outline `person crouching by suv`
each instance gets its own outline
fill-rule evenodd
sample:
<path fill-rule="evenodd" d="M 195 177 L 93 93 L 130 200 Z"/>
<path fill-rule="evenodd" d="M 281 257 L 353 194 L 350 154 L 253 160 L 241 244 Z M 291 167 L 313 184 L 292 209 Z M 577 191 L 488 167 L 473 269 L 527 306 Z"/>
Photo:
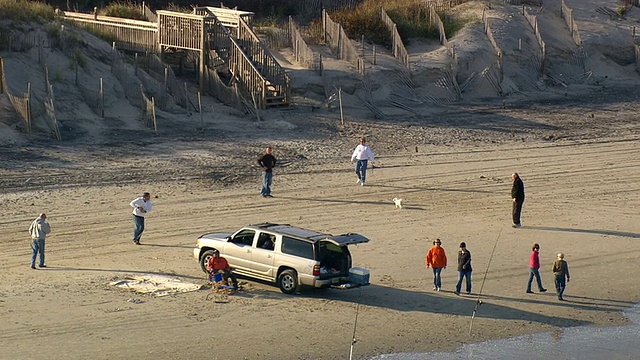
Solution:
<path fill-rule="evenodd" d="M 233 285 L 234 290 L 238 290 L 238 282 L 236 277 L 233 273 L 227 261 L 224 257 L 221 257 L 219 251 L 215 250 L 212 257 L 209 260 L 207 264 L 207 268 L 210 274 L 220 273 L 223 277 L 223 280 L 228 283 L 228 279 L 231 278 Z"/>

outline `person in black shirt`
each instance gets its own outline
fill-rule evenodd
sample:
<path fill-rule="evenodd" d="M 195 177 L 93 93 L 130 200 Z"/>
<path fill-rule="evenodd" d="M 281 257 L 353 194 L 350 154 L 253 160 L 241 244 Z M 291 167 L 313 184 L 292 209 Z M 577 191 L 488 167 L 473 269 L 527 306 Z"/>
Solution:
<path fill-rule="evenodd" d="M 272 151 L 271 147 L 267 147 L 265 152 L 257 161 L 258 165 L 262 167 L 262 176 L 261 197 L 272 197 L 270 188 L 272 183 L 273 175 L 272 170 L 276 163 L 276 158 L 272 155 Z"/>
<path fill-rule="evenodd" d="M 471 275 L 472 271 L 471 262 L 471 256 L 470 252 L 466 248 L 466 243 L 461 241 L 460 245 L 460 249 L 458 253 L 458 264 L 457 268 L 458 272 L 458 281 L 456 287 L 455 294 L 460 295 L 463 278 L 467 279 L 466 280 L 466 293 L 471 294 L 472 283 L 471 282 Z"/>
<path fill-rule="evenodd" d="M 525 194 L 523 182 L 520 178 L 518 173 L 513 173 L 512 176 L 513 184 L 511 192 L 511 196 L 513 200 L 512 214 L 513 220 L 513 227 L 520 227 L 521 223 L 520 219 L 522 207 L 525 199 Z"/>

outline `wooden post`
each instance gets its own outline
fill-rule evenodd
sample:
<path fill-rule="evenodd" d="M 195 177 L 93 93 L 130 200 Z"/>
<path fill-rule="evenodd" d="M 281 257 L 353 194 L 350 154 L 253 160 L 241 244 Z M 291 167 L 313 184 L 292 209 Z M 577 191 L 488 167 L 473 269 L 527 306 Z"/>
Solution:
<path fill-rule="evenodd" d="M 636 32 L 636 28 L 634 25 L 633 28 L 632 32 L 633 38 L 635 38 Z"/>
<path fill-rule="evenodd" d="M 376 47 L 377 46 L 373 45 L 372 55 L 373 59 L 372 58 L 373 65 L 376 65 Z"/>
<path fill-rule="evenodd" d="M 165 66 L 164 71 L 164 84 L 165 88 L 168 88 L 168 66 Z"/>
<path fill-rule="evenodd" d="M 201 94 L 202 93 L 198 92 L 198 105 L 200 114 L 201 126 L 201 127 L 204 132 L 204 122 L 202 108 Z"/>
<path fill-rule="evenodd" d="M 101 113 L 101 117 L 104 118 L 104 101 L 103 82 L 103 78 L 100 78 L 100 88 L 99 92 Z"/>
<path fill-rule="evenodd" d="M 136 51 L 134 61 L 134 72 L 137 77 L 138 73 L 138 54 Z M 144 2 L 143 5 L 144 7 Z"/>
<path fill-rule="evenodd" d="M 151 98 L 152 106 L 152 115 L 154 130 L 155 135 L 158 135 L 157 128 L 157 123 L 155 107 L 155 102 L 154 97 Z"/>
<path fill-rule="evenodd" d="M 27 115 L 26 113 L 27 128 L 29 137 L 31 137 L 32 133 L 31 122 L 31 108 L 30 101 L 31 85 L 29 82 L 27 88 L 26 105 L 26 109 Z"/>
<path fill-rule="evenodd" d="M 522 49 L 522 40 L 523 39 L 519 38 L 518 43 L 518 50 L 521 51 Z"/>
<path fill-rule="evenodd" d="M 344 117 L 343 112 L 342 95 L 342 91 L 340 86 L 338 93 L 339 97 L 340 115 L 341 121 L 341 125 L 344 126 Z"/>
<path fill-rule="evenodd" d="M 200 37 L 200 65 L 199 69 L 200 79 L 199 83 L 200 91 L 203 92 L 205 84 L 204 83 L 205 61 L 206 42 L 205 31 L 205 24 L 204 19 L 201 20 Z"/>
<path fill-rule="evenodd" d="M 3 64 L 3 60 L 1 56 L 0 58 L 0 93 L 4 93 L 4 83 L 3 78 L 4 80 L 4 75 L 3 70 L 4 72 Z"/>
<path fill-rule="evenodd" d="M 323 65 L 322 54 L 319 54 L 319 71 L 321 77 L 323 74 Z"/>
<path fill-rule="evenodd" d="M 190 112 L 189 111 L 189 106 L 188 89 L 187 84 L 188 83 L 184 82 L 185 96 L 185 107 L 187 116 L 189 116 Z"/>
<path fill-rule="evenodd" d="M 77 87 L 78 83 L 78 75 L 79 69 L 78 71 L 79 65 L 79 63 L 77 58 L 75 58 L 75 84 Z"/>
<path fill-rule="evenodd" d="M 361 36 L 362 46 L 362 55 L 364 59 L 365 56 L 365 36 L 363 35 Z"/>

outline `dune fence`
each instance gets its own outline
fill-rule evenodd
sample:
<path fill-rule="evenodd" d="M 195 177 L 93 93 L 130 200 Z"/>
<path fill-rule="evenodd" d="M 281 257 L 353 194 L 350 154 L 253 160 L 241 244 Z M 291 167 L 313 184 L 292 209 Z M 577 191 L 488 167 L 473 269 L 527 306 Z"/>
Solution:
<path fill-rule="evenodd" d="M 300 32 L 299 27 L 294 21 L 290 15 L 289 17 L 289 24 L 291 44 L 296 62 L 308 69 L 322 72 L 321 71 L 322 67 L 320 54 L 313 51 L 306 42 Z"/>
<path fill-rule="evenodd" d="M 545 70 L 546 56 L 546 44 L 543 40 L 539 28 L 537 18 L 535 15 L 532 15 L 527 12 L 524 6 L 522 6 L 522 14 L 533 29 L 540 48 L 539 59 L 540 57 L 539 68 L 540 74 L 543 74 Z"/>
<path fill-rule="evenodd" d="M 329 45 L 330 49 L 336 53 L 337 59 L 345 60 L 356 66 L 359 73 L 363 75 L 365 72 L 364 60 L 358 55 L 358 52 L 346 34 L 342 26 L 331 19 L 326 10 L 323 10 L 322 15 L 322 23 L 325 43 Z"/>
<path fill-rule="evenodd" d="M 410 68 L 409 61 L 409 57 L 408 53 L 400 36 L 397 29 L 397 25 L 393 22 L 386 12 L 382 6 L 381 9 L 381 19 L 389 31 L 391 36 L 392 44 L 392 52 L 393 56 L 401 61 L 408 69 Z"/>
<path fill-rule="evenodd" d="M 0 91 L 6 93 L 8 98 L 16 112 L 24 123 L 27 134 L 31 137 L 32 133 L 32 123 L 30 99 L 31 99 L 31 84 L 27 83 L 27 92 L 21 95 L 13 94 L 10 90 L 5 76 L 4 61 L 0 56 L 0 74 L 1 78 Z"/>
<path fill-rule="evenodd" d="M 578 28 L 575 22 L 573 15 L 573 10 L 567 6 L 564 0 L 561 0 L 561 16 L 565 21 L 570 31 L 572 37 L 574 41 L 577 46 L 582 46 L 582 42 L 579 33 Z"/>

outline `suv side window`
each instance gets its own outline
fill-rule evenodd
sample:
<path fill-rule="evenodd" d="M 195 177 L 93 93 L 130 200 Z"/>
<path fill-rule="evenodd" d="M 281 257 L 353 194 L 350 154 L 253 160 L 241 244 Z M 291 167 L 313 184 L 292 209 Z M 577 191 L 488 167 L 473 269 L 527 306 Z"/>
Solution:
<path fill-rule="evenodd" d="M 282 253 L 298 256 L 312 260 L 315 260 L 313 245 L 312 243 L 292 238 L 283 235 L 282 240 Z"/>
<path fill-rule="evenodd" d="M 253 240 L 255 235 L 255 231 L 250 229 L 246 229 L 237 233 L 237 234 L 229 241 L 238 245 L 246 245 L 250 246 L 253 244 Z"/>
<path fill-rule="evenodd" d="M 262 249 L 269 250 L 274 250 L 276 240 L 276 236 L 272 234 L 266 233 L 260 233 L 259 237 L 258 238 L 257 247 Z"/>

